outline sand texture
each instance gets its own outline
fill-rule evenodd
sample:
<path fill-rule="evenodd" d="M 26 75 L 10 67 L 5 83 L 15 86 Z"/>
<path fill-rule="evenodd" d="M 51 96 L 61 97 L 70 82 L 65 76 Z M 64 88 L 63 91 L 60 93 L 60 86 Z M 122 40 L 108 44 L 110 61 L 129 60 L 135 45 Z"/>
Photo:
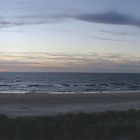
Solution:
<path fill-rule="evenodd" d="M 12 94 L 0 94 L 0 114 L 4 114 L 13 117 L 19 116 L 46 115 L 53 115 L 67 113 L 72 112 L 70 113 L 77 112 L 101 112 L 115 110 L 121 110 L 136 109 L 140 109 L 140 93 L 121 93 L 117 94 L 109 93 L 106 94 L 104 93 L 100 94 L 68 94 L 66 95 L 62 94 L 58 95 L 54 94 Z"/>

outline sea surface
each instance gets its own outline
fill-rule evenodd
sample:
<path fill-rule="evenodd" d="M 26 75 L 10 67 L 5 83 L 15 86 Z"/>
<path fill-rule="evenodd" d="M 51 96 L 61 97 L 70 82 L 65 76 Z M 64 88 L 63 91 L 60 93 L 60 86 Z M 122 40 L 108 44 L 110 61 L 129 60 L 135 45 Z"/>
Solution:
<path fill-rule="evenodd" d="M 3 93 L 54 93 L 58 93 L 62 92 L 67 93 L 65 92 L 73 93 L 100 92 L 108 92 L 133 91 L 140 91 L 140 74 L 114 74 L 110 73 L 104 74 L 106 73 L 73 73 L 0 73 L 0 92 Z"/>

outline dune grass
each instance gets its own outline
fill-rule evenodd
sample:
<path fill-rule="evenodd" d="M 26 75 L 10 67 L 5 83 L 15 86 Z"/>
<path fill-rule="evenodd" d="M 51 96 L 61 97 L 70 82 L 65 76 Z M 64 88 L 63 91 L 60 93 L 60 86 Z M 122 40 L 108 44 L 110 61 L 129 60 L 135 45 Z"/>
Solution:
<path fill-rule="evenodd" d="M 100 113 L 91 113 L 87 114 L 85 113 L 69 114 L 52 116 L 34 117 L 24 117 L 10 118 L 6 116 L 2 115 L 0 115 L 0 139 L 2 139 L 7 140 L 5 139 L 16 140 L 14 139 L 22 140 L 26 139 L 33 140 L 39 139 L 44 140 L 78 140 L 129 140 L 140 140 L 140 111 L 132 110 L 128 110 L 130 111 L 122 111 L 118 112 L 112 111 Z"/>

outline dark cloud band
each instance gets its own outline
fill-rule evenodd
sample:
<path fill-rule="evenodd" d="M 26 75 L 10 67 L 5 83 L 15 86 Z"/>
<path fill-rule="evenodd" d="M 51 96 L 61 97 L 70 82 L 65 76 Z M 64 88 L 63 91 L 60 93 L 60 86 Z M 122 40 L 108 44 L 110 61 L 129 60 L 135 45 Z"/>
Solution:
<path fill-rule="evenodd" d="M 75 17 L 79 20 L 90 22 L 100 23 L 107 24 L 123 25 L 128 25 L 140 27 L 140 20 L 130 16 L 121 14 L 119 13 L 114 12 L 110 12 L 108 13 L 92 14 L 86 14 Z"/>
<path fill-rule="evenodd" d="M 46 15 L 45 14 L 40 16 L 36 15 L 20 17 L 12 18 L 14 19 L 4 20 L 4 18 L 0 18 L 0 28 L 12 26 L 30 25 L 31 24 L 45 24 L 50 23 L 54 24 L 66 21 L 68 21 L 68 19 L 72 19 L 89 22 L 94 23 L 106 24 L 119 25 L 123 25 L 134 26 L 140 28 L 140 19 L 136 18 L 137 17 L 130 16 L 123 14 L 115 12 L 109 12 L 105 13 L 96 13 L 98 14 L 93 13 L 89 14 L 73 15 L 66 15 L 62 14 Z"/>

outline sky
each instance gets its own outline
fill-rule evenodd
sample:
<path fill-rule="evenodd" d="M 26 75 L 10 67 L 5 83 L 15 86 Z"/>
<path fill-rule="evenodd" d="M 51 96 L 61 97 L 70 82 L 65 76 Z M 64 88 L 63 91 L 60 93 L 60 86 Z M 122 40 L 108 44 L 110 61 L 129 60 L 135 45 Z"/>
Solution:
<path fill-rule="evenodd" d="M 140 73 L 140 0 L 0 0 L 0 72 L 101 72 L 124 73 Z"/>

